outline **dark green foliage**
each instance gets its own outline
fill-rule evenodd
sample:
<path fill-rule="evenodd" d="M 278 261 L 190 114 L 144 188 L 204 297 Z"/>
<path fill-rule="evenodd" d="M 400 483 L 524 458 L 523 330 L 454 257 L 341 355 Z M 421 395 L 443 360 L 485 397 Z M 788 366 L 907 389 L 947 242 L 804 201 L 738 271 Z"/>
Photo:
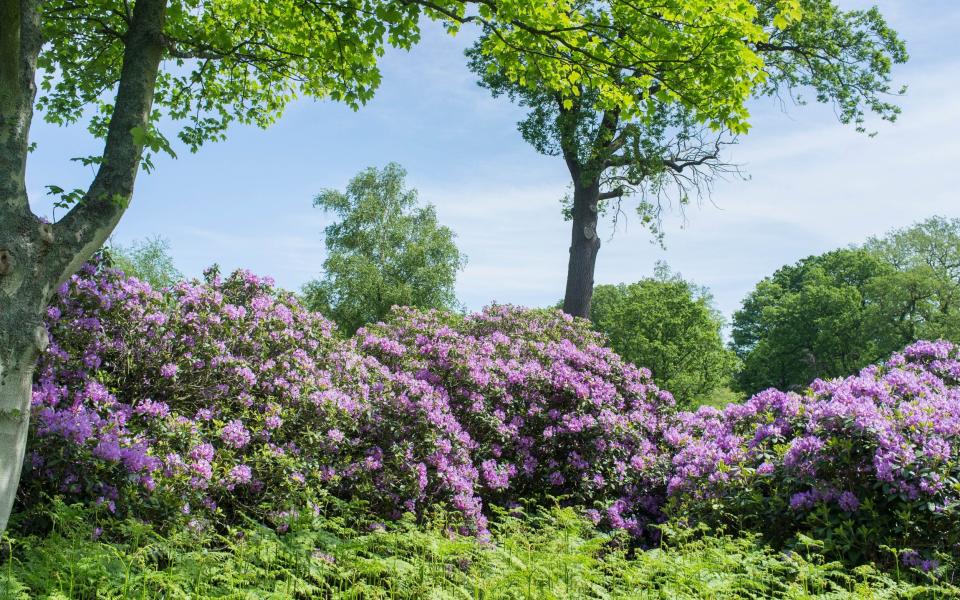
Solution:
<path fill-rule="evenodd" d="M 709 293 L 676 275 L 670 275 L 666 269 L 660 269 L 657 276 L 631 284 L 603 285 L 595 287 L 591 316 L 594 326 L 606 335 L 612 348 L 628 361 L 651 370 L 658 386 L 673 393 L 680 406 L 692 406 L 708 396 L 731 376 L 736 365 L 736 356 L 724 346 L 721 334 L 723 319 L 712 305 Z"/>
<path fill-rule="evenodd" d="M 879 332 L 868 316 L 873 306 L 873 285 L 878 278 L 894 275 L 895 269 L 864 250 L 844 249 L 804 259 L 796 264 L 783 267 L 772 276 L 761 281 L 745 300 L 741 309 L 735 313 L 733 321 L 733 344 L 744 365 L 737 377 L 740 388 L 747 392 L 754 392 L 771 386 L 783 389 L 795 389 L 818 377 L 824 378 L 849 374 L 907 344 L 889 331 Z M 883 338 L 898 338 L 895 342 Z"/>
<path fill-rule="evenodd" d="M 456 274 L 467 262 L 454 243 L 455 234 L 448 228 L 439 224 L 434 206 L 418 206 L 416 190 L 405 188 L 405 169 L 392 162 L 381 171 L 371 167 L 352 179 L 345 192 L 326 190 L 316 197 L 314 205 L 336 215 L 339 220 L 325 229 L 327 253 L 323 277 L 306 285 L 304 292 L 308 306 L 329 316 L 347 333 L 352 333 L 361 326 L 381 320 L 394 305 L 422 308 L 453 309 L 457 307 L 455 292 Z"/>
<path fill-rule="evenodd" d="M 861 248 L 842 249 L 807 258 L 782 268 L 756 285 L 733 318 L 733 345 L 744 365 L 737 378 L 740 389 L 749 394 L 771 386 L 783 389 L 798 389 L 817 377 L 826 378 L 847 375 L 919 339 L 960 339 L 960 219 L 933 218 L 870 240 Z"/>

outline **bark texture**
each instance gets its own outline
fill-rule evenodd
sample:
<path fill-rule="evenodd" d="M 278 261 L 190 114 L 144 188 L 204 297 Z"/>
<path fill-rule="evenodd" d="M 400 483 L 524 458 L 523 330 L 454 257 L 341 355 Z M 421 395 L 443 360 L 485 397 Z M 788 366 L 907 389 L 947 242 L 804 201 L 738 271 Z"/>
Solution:
<path fill-rule="evenodd" d="M 11 356 L 11 350 L 4 347 L 1 351 L 7 356 L 0 360 L 0 446 L 3 450 L 3 456 L 0 460 L 0 531 L 5 530 L 11 512 L 20 478 L 29 427 L 29 405 L 36 354 L 32 348 L 27 348 L 17 356 Z"/>
<path fill-rule="evenodd" d="M 594 274 L 597 256 L 600 246 L 600 242 L 597 231 L 598 220 L 599 182 L 595 181 L 582 185 L 576 185 L 574 192 L 572 220 L 572 233 L 563 310 L 570 315 L 586 318 L 590 317 L 591 304 L 594 284 Z"/>
<path fill-rule="evenodd" d="M 44 240 L 43 233 L 49 227 L 26 210 L 26 197 L 21 195 L 22 202 L 13 202 L 10 197 L 4 197 L 2 202 L 6 209 L 0 212 L 0 249 L 6 258 L 5 274 L 0 275 L 0 533 L 5 529 L 18 485 L 29 423 L 32 376 L 39 353 L 46 349 L 48 341 L 47 333 L 42 321 L 43 312 L 55 289 L 56 281 L 44 277 L 43 267 L 49 244 Z M 12 210 L 16 206 L 21 206 L 23 210 Z"/>
<path fill-rule="evenodd" d="M 0 0 L 0 533 L 5 529 L 20 477 L 29 421 L 29 402 L 34 364 L 47 334 L 40 326 L 42 312 L 54 283 L 43 284 L 39 272 L 44 249 L 40 239 L 41 222 L 30 213 L 25 188 L 25 171 L 29 132 L 36 89 L 34 79 L 37 58 L 41 44 L 37 3 L 26 0 Z"/>

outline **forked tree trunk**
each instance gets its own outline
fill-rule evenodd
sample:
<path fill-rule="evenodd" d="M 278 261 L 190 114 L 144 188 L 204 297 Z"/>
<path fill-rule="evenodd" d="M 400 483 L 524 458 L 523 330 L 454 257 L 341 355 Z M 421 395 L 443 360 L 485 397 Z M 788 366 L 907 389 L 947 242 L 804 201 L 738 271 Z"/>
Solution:
<path fill-rule="evenodd" d="M 600 246 L 597 230 L 598 219 L 599 181 L 593 181 L 583 185 L 575 184 L 572 219 L 572 233 L 565 294 L 563 308 L 566 313 L 578 317 L 589 318 L 594 284 L 594 274 L 597 256 Z"/>
<path fill-rule="evenodd" d="M 137 0 L 124 40 L 123 64 L 101 162 L 96 175 L 84 197 L 56 224 L 45 223 L 31 213 L 24 181 L 36 87 L 35 80 L 37 61 L 43 42 L 41 32 L 41 0 L 0 0 L 0 534 L 5 530 L 17 490 L 25 452 L 29 422 L 32 379 L 37 359 L 49 341 L 41 317 L 57 286 L 78 269 L 104 242 L 121 218 L 130 199 L 143 149 L 131 132 L 147 128 L 163 47 L 162 32 L 168 0 Z"/>

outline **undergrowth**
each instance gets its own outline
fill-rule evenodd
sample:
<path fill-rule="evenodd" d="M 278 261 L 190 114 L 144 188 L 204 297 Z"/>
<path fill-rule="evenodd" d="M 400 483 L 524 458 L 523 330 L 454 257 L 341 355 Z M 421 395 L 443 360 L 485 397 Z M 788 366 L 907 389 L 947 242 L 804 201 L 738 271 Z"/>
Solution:
<path fill-rule="evenodd" d="M 884 573 L 866 565 L 852 569 L 820 558 L 812 539 L 804 552 L 776 553 L 751 536 L 732 537 L 695 530 L 665 527 L 661 548 L 645 551 L 632 550 L 625 535 L 600 532 L 569 508 L 499 514 L 492 524 L 490 542 L 449 533 L 441 522 L 421 526 L 406 520 L 362 532 L 354 528 L 356 507 L 343 507 L 294 521 L 284 536 L 254 523 L 217 533 L 182 530 L 165 536 L 139 521 L 107 518 L 99 522 L 96 511 L 55 501 L 44 512 L 49 520 L 48 531 L 9 538 L 0 561 L 0 600 L 55 599 L 282 599 L 295 598 L 448 599 L 691 598 L 960 598 L 960 589 L 916 571 Z"/>

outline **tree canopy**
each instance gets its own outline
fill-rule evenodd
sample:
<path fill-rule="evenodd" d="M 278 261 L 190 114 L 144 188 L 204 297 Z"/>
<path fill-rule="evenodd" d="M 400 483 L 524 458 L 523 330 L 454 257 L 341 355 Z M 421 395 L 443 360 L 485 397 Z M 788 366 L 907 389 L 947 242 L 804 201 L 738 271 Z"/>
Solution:
<path fill-rule="evenodd" d="M 455 284 L 457 272 L 464 266 L 466 259 L 457 248 L 452 230 L 438 223 L 433 205 L 418 206 L 416 190 L 405 188 L 405 170 L 394 162 L 380 170 L 373 168 L 366 169 L 351 180 L 345 192 L 327 189 L 316 197 L 314 205 L 336 215 L 338 220 L 325 229 L 325 242 L 328 254 L 323 266 L 323 277 L 306 285 L 305 294 L 309 307 L 329 315 L 346 333 L 352 333 L 364 325 L 382 320 L 394 305 L 422 308 L 452 309 L 457 307 Z"/>
<path fill-rule="evenodd" d="M 706 396 L 729 379 L 736 364 L 736 358 L 732 351 L 726 348 L 722 336 L 723 319 L 713 305 L 710 293 L 661 267 L 656 276 L 631 284 L 601 285 L 595 288 L 591 316 L 594 326 L 606 335 L 613 349 L 625 359 L 637 365 L 651 369 L 657 385 L 672 392 L 680 405 L 691 406 L 698 399 Z"/>
<path fill-rule="evenodd" d="M 733 318 L 733 344 L 744 364 L 737 379 L 743 391 L 752 392 L 773 386 L 783 389 L 797 388 L 818 377 L 830 377 L 852 372 L 889 351 L 879 351 L 876 332 L 870 330 L 868 313 L 873 305 L 872 284 L 879 278 L 893 274 L 895 269 L 862 249 L 843 249 L 804 259 L 793 265 L 785 266 L 756 285 Z"/>
<path fill-rule="evenodd" d="M 520 134 L 540 153 L 564 158 L 574 187 L 566 211 L 572 222 L 571 250 L 564 307 L 569 313 L 587 317 L 596 255 L 599 249 L 598 212 L 620 216 L 624 200 L 633 197 L 640 222 L 659 237 L 662 213 L 674 202 L 681 208 L 707 194 L 716 178 L 739 170 L 727 162 L 722 149 L 750 128 L 746 101 L 753 96 L 780 96 L 804 103 L 803 93 L 811 92 L 817 101 L 833 104 L 840 121 L 864 130 L 869 112 L 891 121 L 898 115 L 891 75 L 892 64 L 906 61 L 905 46 L 876 9 L 843 11 L 830 0 L 754 1 L 729 3 L 699 2 L 610 2 L 607 26 L 627 38 L 648 40 L 640 54 L 670 59 L 643 71 L 630 70 L 613 60 L 606 75 L 614 80 L 618 101 L 610 102 L 610 80 L 593 76 L 572 76 L 567 94 L 550 84 L 550 72 L 539 69 L 536 60 L 510 55 L 510 62 L 489 51 L 499 34 L 489 30 L 468 53 L 471 68 L 494 96 L 505 96 L 529 111 L 519 124 Z M 516 60 L 525 66 L 518 78 Z M 619 49 L 620 37 L 612 44 Z"/>
<path fill-rule="evenodd" d="M 960 220 L 935 216 L 911 226 L 894 230 L 881 237 L 870 238 L 864 247 L 898 269 L 897 277 L 888 282 L 890 300 L 885 307 L 889 318 L 907 328 L 906 335 L 912 339 L 930 339 L 941 338 L 960 341 Z M 916 313 L 917 317 L 910 321 L 905 315 Z"/>
<path fill-rule="evenodd" d="M 796 388 L 817 377 L 826 378 L 849 374 L 919 339 L 960 339 L 960 306 L 957 302 L 960 288 L 960 219 L 935 218 L 870 239 L 863 247 L 836 250 L 783 267 L 756 285 L 733 318 L 733 344 L 744 365 L 737 379 L 743 391 L 754 392 L 767 387 Z"/>
<path fill-rule="evenodd" d="M 138 240 L 127 246 L 111 243 L 105 252 L 113 266 L 128 275 L 149 283 L 155 289 L 164 289 L 184 279 L 183 275 L 176 267 L 170 252 L 170 241 L 157 235 L 143 240 Z"/>

